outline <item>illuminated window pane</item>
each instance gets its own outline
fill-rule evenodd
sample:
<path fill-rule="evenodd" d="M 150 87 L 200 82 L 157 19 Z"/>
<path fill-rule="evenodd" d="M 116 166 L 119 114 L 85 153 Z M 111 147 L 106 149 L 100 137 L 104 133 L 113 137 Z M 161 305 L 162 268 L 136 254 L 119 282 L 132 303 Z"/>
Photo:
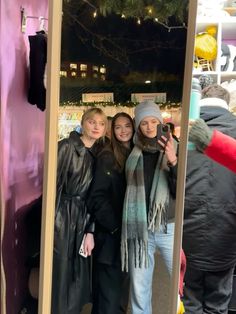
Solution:
<path fill-rule="evenodd" d="M 72 70 L 74 70 L 72 69 L 77 70 L 77 64 L 71 63 L 70 65 L 70 69 Z"/>
<path fill-rule="evenodd" d="M 83 71 L 87 71 L 87 64 L 80 64 L 80 70 Z"/>
<path fill-rule="evenodd" d="M 98 78 L 98 74 L 96 73 L 94 73 L 93 76 L 94 78 Z"/>
<path fill-rule="evenodd" d="M 73 71 L 72 73 L 71 71 L 71 76 L 76 77 L 77 75 L 77 73 Z"/>
<path fill-rule="evenodd" d="M 60 71 L 60 77 L 67 77 L 67 71 Z"/>
<path fill-rule="evenodd" d="M 93 66 L 93 71 L 98 72 L 99 70 L 98 66 Z"/>
<path fill-rule="evenodd" d="M 106 68 L 105 67 L 101 67 L 100 69 L 100 73 L 101 73 L 105 74 L 106 72 Z"/>
<path fill-rule="evenodd" d="M 84 78 L 87 76 L 87 73 L 83 72 L 82 74 L 81 72 L 81 77 Z"/>
<path fill-rule="evenodd" d="M 105 75 L 101 75 L 101 80 L 105 80 Z"/>

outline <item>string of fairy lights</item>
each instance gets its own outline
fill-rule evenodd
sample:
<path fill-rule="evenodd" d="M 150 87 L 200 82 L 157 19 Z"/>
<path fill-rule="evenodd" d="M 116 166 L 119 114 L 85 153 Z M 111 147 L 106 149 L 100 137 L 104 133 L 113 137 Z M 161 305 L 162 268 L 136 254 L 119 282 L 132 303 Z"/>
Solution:
<path fill-rule="evenodd" d="M 80 106 L 89 107 L 94 107 L 98 106 L 107 107 L 111 106 L 112 107 L 121 107 L 121 106 L 130 108 L 135 107 L 139 103 L 137 102 L 128 101 L 126 102 L 108 102 L 104 101 L 98 102 L 92 102 L 72 101 L 65 101 L 60 103 L 60 107 L 82 107 Z M 160 108 L 164 110 L 177 109 L 181 107 L 181 103 L 179 102 L 174 102 L 166 101 L 168 102 L 158 103 L 158 104 Z"/>
<path fill-rule="evenodd" d="M 154 19 L 153 17 L 153 21 L 158 24 L 162 26 L 169 32 L 171 32 L 171 30 L 182 29 L 187 29 L 186 24 L 184 23 L 181 24 L 183 25 L 170 26 L 160 21 L 159 20 L 156 16 Z M 87 0 L 84 0 L 82 1 L 86 3 L 94 10 L 92 14 L 93 18 L 97 18 L 98 16 L 98 10 L 91 2 Z M 144 22 L 143 21 L 140 17 L 136 19 L 136 22 L 139 26 L 140 25 Z M 148 14 L 150 15 L 150 19 L 153 12 L 152 8 L 151 8 L 148 9 Z M 121 18 L 125 19 L 126 17 L 126 15 L 125 14 L 121 14 Z"/>

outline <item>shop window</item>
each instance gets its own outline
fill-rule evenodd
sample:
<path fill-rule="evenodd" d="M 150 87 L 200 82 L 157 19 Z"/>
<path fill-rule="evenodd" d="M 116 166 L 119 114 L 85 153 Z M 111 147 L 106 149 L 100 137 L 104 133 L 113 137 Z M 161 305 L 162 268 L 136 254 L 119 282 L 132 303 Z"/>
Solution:
<path fill-rule="evenodd" d="M 98 72 L 99 71 L 99 67 L 97 66 L 93 66 L 93 68 L 92 68 L 94 72 Z"/>
<path fill-rule="evenodd" d="M 87 73 L 83 72 L 82 71 L 81 76 L 82 78 L 86 78 L 87 77 Z"/>
<path fill-rule="evenodd" d="M 80 64 L 80 71 L 87 71 L 87 64 Z"/>
<path fill-rule="evenodd" d="M 76 77 L 77 76 L 77 72 L 73 71 L 72 70 L 71 75 L 72 77 Z"/>
<path fill-rule="evenodd" d="M 73 70 L 77 70 L 77 64 L 73 63 L 70 64 L 70 69 Z"/>
<path fill-rule="evenodd" d="M 93 76 L 93 78 L 98 78 L 98 74 L 96 73 L 94 73 Z"/>
<path fill-rule="evenodd" d="M 101 67 L 100 69 L 100 73 L 105 74 L 106 72 L 106 68 L 105 67 Z"/>
<path fill-rule="evenodd" d="M 67 71 L 60 71 L 60 77 L 67 77 Z"/>

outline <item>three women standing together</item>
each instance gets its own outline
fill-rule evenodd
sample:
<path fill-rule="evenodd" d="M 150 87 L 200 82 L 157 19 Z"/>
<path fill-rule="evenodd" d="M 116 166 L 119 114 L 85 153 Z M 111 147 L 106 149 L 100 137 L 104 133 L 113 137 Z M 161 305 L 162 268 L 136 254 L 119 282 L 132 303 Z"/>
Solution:
<path fill-rule="evenodd" d="M 172 269 L 172 262 L 174 223 L 174 209 L 172 200 L 175 196 L 177 165 L 176 151 L 172 135 L 168 140 L 164 137 L 157 142 L 157 126 L 163 122 L 159 107 L 154 103 L 149 101 L 139 104 L 135 109 L 135 135 L 132 118 L 125 113 L 119 113 L 112 119 L 111 136 L 111 142 L 103 147 L 96 141 L 104 134 L 106 127 L 106 119 L 98 109 L 90 109 L 89 119 L 82 118 L 82 125 L 83 132 L 81 136 L 72 132 L 69 140 L 62 140 L 63 144 L 59 144 L 59 162 L 58 166 L 60 177 L 65 169 L 60 161 L 60 153 L 65 158 L 69 155 L 68 148 L 72 139 L 73 151 L 75 155 L 70 164 L 62 190 L 59 205 L 56 210 L 54 252 L 53 279 L 53 304 L 60 303 L 52 308 L 52 313 L 79 313 L 83 305 L 89 301 L 90 282 L 89 273 L 89 259 L 78 256 L 78 246 L 82 239 L 82 234 L 87 233 L 84 249 L 90 255 L 93 248 L 93 232 L 95 240 L 95 246 L 93 252 L 93 314 L 115 314 L 126 313 L 130 286 L 132 314 L 142 313 L 151 314 L 151 301 L 152 281 L 154 266 L 154 253 L 159 248 L 170 274 Z M 96 166 L 93 171 L 94 155 L 96 155 Z"/>

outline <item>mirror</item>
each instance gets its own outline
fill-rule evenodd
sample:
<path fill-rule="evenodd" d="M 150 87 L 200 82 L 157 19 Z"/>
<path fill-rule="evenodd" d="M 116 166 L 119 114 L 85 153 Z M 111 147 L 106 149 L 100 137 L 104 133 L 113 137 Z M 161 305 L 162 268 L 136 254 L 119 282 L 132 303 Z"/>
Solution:
<path fill-rule="evenodd" d="M 137 92 L 142 92 L 142 97 L 155 93 L 167 92 L 169 103 L 166 113 L 167 117 L 173 117 L 175 113 L 170 103 L 181 101 L 182 95 L 184 61 L 186 42 L 186 27 L 173 20 L 169 26 L 163 22 L 152 18 L 146 21 L 113 15 L 99 16 L 92 4 L 87 2 L 79 4 L 78 14 L 74 14 L 73 2 L 65 3 L 63 10 L 64 16 L 63 20 L 62 51 L 61 78 L 60 98 L 62 103 L 80 104 L 80 108 L 62 108 L 63 116 L 76 116 L 75 120 L 69 118 L 69 123 L 77 122 L 85 109 L 88 97 L 94 102 L 97 91 L 103 94 L 99 96 L 103 103 L 106 114 L 112 116 L 118 111 L 123 111 L 127 108 L 119 108 L 119 104 L 127 104 L 129 112 L 133 117 L 132 103 L 139 96 Z M 160 263 L 161 257 L 157 255 L 157 262 L 159 273 L 155 274 L 154 287 L 154 298 L 159 304 L 159 308 L 166 306 L 169 298 L 170 280 L 165 272 L 165 266 Z M 63 126 L 59 124 L 59 131 L 68 132 L 68 123 Z M 174 75 L 174 83 L 179 85 L 175 89 L 171 83 L 170 73 Z M 164 77 L 160 76 L 159 71 L 170 71 Z M 108 99 L 104 98 L 104 90 L 108 93 Z M 157 80 L 163 80 L 162 84 L 157 84 Z M 167 290 L 161 295 L 164 286 Z M 73 29 L 73 36 L 68 36 Z M 155 303 L 153 311 L 157 312 Z M 155 97 L 166 97 L 160 94 Z M 132 101 L 130 93 L 134 94 Z M 66 135 L 60 134 L 60 139 Z M 69 57 L 73 61 L 68 63 Z M 88 67 L 92 66 L 92 73 Z M 173 73 L 174 66 L 178 66 Z M 163 98 L 159 102 L 166 102 Z M 166 69 L 164 60 L 167 60 Z M 160 285 L 156 290 L 156 284 Z M 74 42 L 78 42 L 77 47 Z"/>
<path fill-rule="evenodd" d="M 59 132 L 59 139 L 68 136 L 70 131 L 76 127 L 83 113 L 90 106 L 98 105 L 109 116 L 113 116 L 118 112 L 125 111 L 134 117 L 134 106 L 148 97 L 163 105 L 162 108 L 165 121 L 170 121 L 180 127 L 179 111 L 179 104 L 182 98 L 183 78 L 187 28 L 182 24 L 187 23 L 187 12 L 180 23 L 176 18 L 167 23 L 155 14 L 155 7 L 151 5 L 144 19 L 136 18 L 134 10 L 125 14 L 108 14 L 104 18 L 91 2 L 70 1 L 63 4 L 61 79 L 60 100 L 63 105 L 60 109 Z M 156 263 L 153 288 L 153 310 L 156 314 L 159 311 L 167 313 L 170 285 L 170 279 L 160 253 L 156 258 Z M 182 7 L 187 4 L 180 1 L 177 3 Z M 89 311 L 88 307 L 83 311 Z"/>

